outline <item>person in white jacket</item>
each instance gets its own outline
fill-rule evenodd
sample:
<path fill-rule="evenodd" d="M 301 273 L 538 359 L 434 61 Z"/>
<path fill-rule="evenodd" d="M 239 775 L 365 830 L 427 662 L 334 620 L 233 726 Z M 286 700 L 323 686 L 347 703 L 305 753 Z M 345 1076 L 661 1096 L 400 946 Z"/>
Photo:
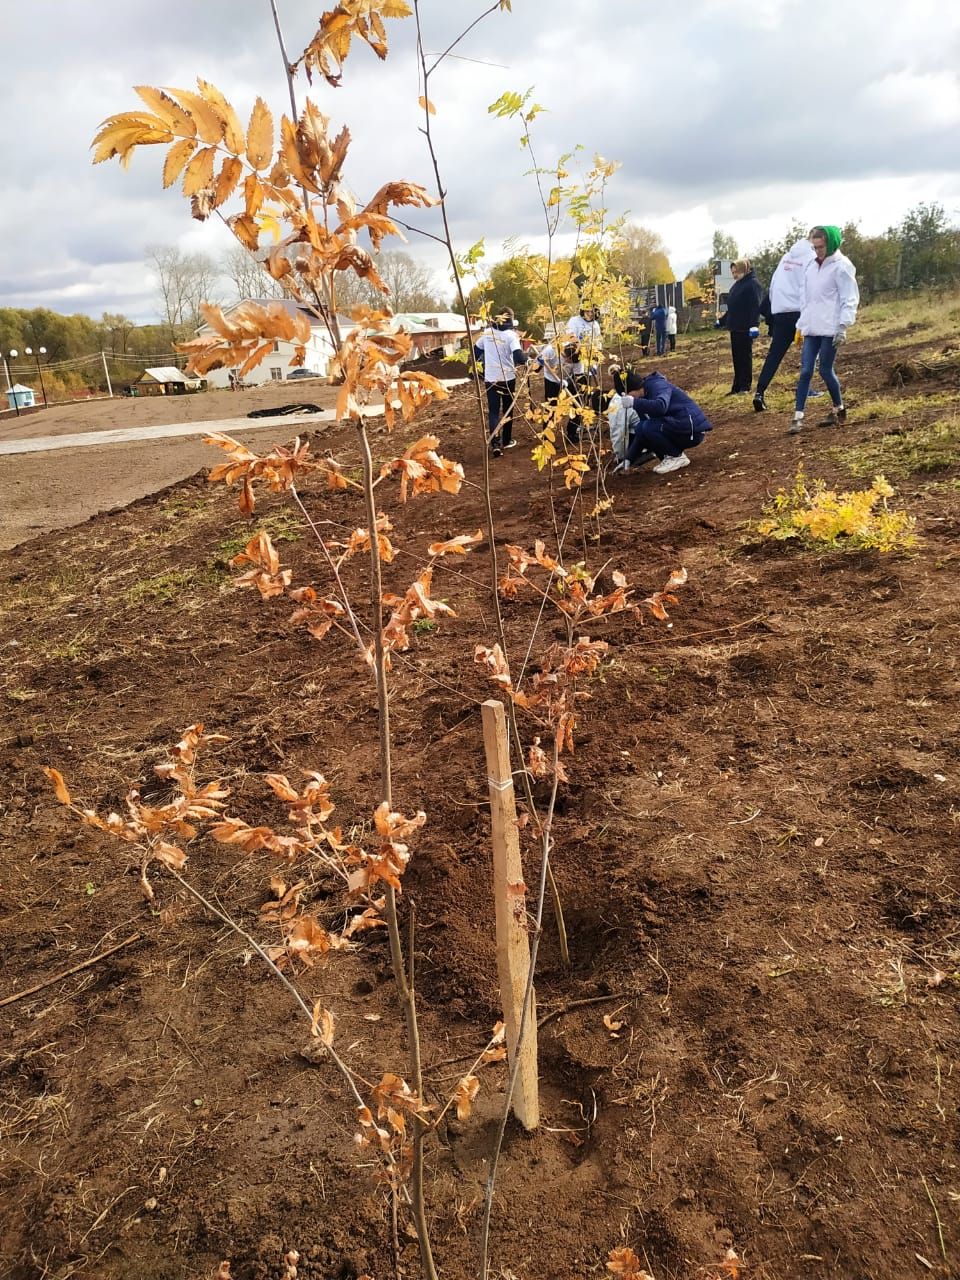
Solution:
<path fill-rule="evenodd" d="M 601 328 L 596 315 L 596 310 L 593 306 L 583 303 L 577 315 L 571 317 L 564 330 L 580 345 L 583 362 L 589 367 L 596 365 L 602 351 L 602 341 Z"/>
<path fill-rule="evenodd" d="M 765 392 L 775 376 L 787 352 L 794 340 L 802 304 L 803 275 L 807 266 L 816 256 L 809 238 L 804 238 L 793 245 L 782 257 L 771 279 L 767 298 L 761 305 L 761 312 L 769 326 L 771 343 L 757 382 L 753 403 L 756 412 L 766 411 Z"/>
<path fill-rule="evenodd" d="M 843 233 L 837 226 L 828 225 L 813 227 L 809 237 L 816 256 L 805 267 L 802 279 L 801 310 L 797 327 L 803 338 L 800 375 L 797 386 L 794 417 L 788 432 L 798 434 L 803 428 L 805 404 L 814 370 L 818 361 L 821 376 L 831 397 L 833 408 L 819 426 L 842 425 L 846 420 L 841 388 L 833 367 L 837 350 L 846 340 L 846 330 L 856 319 L 859 297 L 855 266 L 839 251 Z"/>
<path fill-rule="evenodd" d="M 676 307 L 672 305 L 667 308 L 666 327 L 666 334 L 669 345 L 670 352 L 676 351 L 676 339 L 678 328 L 678 320 Z"/>

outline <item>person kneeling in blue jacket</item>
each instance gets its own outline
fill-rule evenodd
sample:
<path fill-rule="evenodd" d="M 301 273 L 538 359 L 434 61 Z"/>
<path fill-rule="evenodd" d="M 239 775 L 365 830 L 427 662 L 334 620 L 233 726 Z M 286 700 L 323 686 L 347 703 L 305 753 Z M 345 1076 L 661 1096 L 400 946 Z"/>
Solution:
<path fill-rule="evenodd" d="M 691 462 L 685 450 L 699 445 L 712 426 L 703 411 L 689 395 L 671 383 L 659 371 L 644 375 L 631 371 L 625 375 L 616 365 L 609 368 L 618 394 L 631 396 L 639 422 L 634 429 L 624 460 L 614 469 L 618 472 L 629 471 L 656 457 L 661 461 L 653 469 L 656 474 L 666 474 L 687 467 Z"/>

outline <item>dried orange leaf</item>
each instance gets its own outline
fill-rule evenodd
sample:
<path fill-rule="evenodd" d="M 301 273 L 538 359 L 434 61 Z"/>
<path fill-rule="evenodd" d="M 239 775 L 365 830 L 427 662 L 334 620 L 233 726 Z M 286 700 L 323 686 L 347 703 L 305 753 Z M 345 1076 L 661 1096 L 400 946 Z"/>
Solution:
<path fill-rule="evenodd" d="M 54 786 L 55 795 L 58 801 L 63 804 L 68 805 L 72 804 L 72 798 L 61 773 L 53 767 L 42 766 L 42 770 L 47 777 L 53 782 Z"/>
<path fill-rule="evenodd" d="M 471 1113 L 473 1101 L 479 1092 L 480 1082 L 476 1076 L 469 1074 L 459 1080 L 454 1093 L 454 1098 L 458 1119 L 465 1120 Z"/>
<path fill-rule="evenodd" d="M 320 1039 L 323 1044 L 330 1048 L 333 1044 L 335 1019 L 332 1012 L 323 1008 L 319 998 L 314 1005 L 312 1014 L 311 1035 Z"/>

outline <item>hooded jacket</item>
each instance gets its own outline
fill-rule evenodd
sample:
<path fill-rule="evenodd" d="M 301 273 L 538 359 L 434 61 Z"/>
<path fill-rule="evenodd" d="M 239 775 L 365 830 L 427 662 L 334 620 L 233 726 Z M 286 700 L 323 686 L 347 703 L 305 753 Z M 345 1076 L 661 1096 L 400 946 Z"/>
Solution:
<path fill-rule="evenodd" d="M 712 425 L 702 410 L 689 395 L 669 382 L 661 373 L 655 372 L 646 376 L 643 381 L 642 395 L 633 395 L 633 407 L 638 415 L 656 419 L 665 430 L 685 439 L 690 439 L 696 435 L 712 430 Z"/>
<path fill-rule="evenodd" d="M 772 276 L 769 289 L 770 310 L 772 314 L 797 313 L 801 311 L 803 300 L 803 277 L 807 265 L 815 259 L 815 252 L 809 240 L 805 238 L 796 242 L 782 257 Z"/>
<path fill-rule="evenodd" d="M 805 267 L 802 279 L 801 308 L 797 328 L 803 336 L 822 337 L 835 335 L 840 328 L 845 328 L 855 322 L 860 297 L 856 279 L 856 270 L 853 263 L 836 247 L 821 263 L 814 257 Z M 832 238 L 827 234 L 827 249 L 831 246 Z M 824 228 L 829 232 L 836 228 Z"/>

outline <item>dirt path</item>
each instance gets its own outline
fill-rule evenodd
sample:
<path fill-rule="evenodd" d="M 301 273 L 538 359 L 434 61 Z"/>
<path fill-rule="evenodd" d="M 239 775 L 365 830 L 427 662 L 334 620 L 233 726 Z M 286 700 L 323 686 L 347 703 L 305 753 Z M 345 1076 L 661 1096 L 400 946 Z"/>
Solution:
<path fill-rule="evenodd" d="M 43 413 L 0 421 L 0 549 L 9 549 L 40 534 L 70 527 L 98 514 L 121 507 L 195 474 L 214 460 L 211 448 L 200 443 L 205 431 L 225 432 L 251 446 L 267 430 L 271 443 L 331 420 L 337 391 L 326 385 L 309 383 L 293 386 L 268 386 L 241 393 L 214 391 L 202 395 L 90 401 L 82 404 L 52 407 Z M 245 415 L 254 409 L 283 407 L 301 403 L 319 404 L 324 413 L 248 420 Z"/>
<path fill-rule="evenodd" d="M 194 436 L 124 444 L 116 443 L 0 457 L 0 549 L 8 549 L 40 534 L 70 527 L 102 512 L 115 509 L 178 482 L 211 463 L 211 449 Z M 39 441 L 44 437 L 71 436 L 114 430 L 148 429 L 175 424 L 222 422 L 247 415 L 251 410 L 307 402 L 330 408 L 335 402 L 335 389 L 321 383 L 269 386 L 239 393 L 212 391 L 194 396 L 107 399 L 51 407 L 41 413 L 0 421 L 0 447 Z M 254 425 L 237 435 L 247 444 L 258 437 Z M 277 439 L 276 422 L 271 439 Z"/>

